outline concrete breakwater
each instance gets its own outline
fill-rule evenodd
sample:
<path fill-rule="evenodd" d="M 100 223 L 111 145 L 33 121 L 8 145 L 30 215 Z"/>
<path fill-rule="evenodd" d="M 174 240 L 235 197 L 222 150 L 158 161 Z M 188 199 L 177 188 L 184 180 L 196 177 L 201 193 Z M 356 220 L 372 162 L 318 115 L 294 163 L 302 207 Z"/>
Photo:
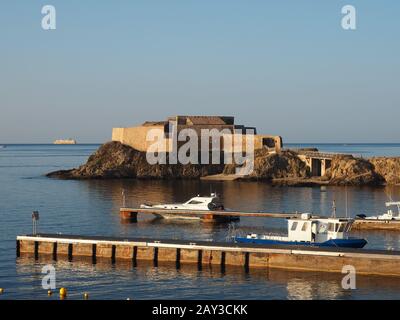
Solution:
<path fill-rule="evenodd" d="M 374 220 L 360 219 L 356 219 L 352 226 L 352 230 L 369 230 L 396 231 L 400 231 L 400 221 L 398 220 Z"/>
<path fill-rule="evenodd" d="M 391 158 L 383 157 L 367 159 L 357 158 L 350 155 L 332 155 L 330 159 L 318 159 L 318 153 L 309 159 L 299 152 L 291 150 L 283 150 L 277 153 L 271 153 L 266 150 L 260 149 L 255 151 L 254 160 L 254 169 L 250 175 L 239 178 L 239 180 L 260 180 L 285 185 L 371 185 L 375 186 L 389 184 L 393 185 L 400 184 L 400 158 Z M 67 179 L 105 179 L 126 178 L 149 179 L 198 179 L 217 174 L 223 181 L 225 176 L 231 177 L 236 167 L 234 164 L 158 164 L 152 165 L 147 162 L 145 152 L 139 151 L 115 141 L 102 145 L 95 153 L 91 155 L 86 163 L 75 169 L 57 171 L 47 174 L 48 177 Z M 317 168 L 323 163 L 323 170 Z"/>
<path fill-rule="evenodd" d="M 186 241 L 159 239 L 129 238 L 49 234 L 40 234 L 38 235 L 25 235 L 17 236 L 16 245 L 16 251 L 17 257 L 25 254 L 34 255 L 36 259 L 41 255 L 52 256 L 54 260 L 62 258 L 71 260 L 83 257 L 91 258 L 94 264 L 99 259 L 109 259 L 111 263 L 121 260 L 131 260 L 135 265 L 141 261 L 152 261 L 156 265 L 162 262 L 169 262 L 177 266 L 181 264 L 197 264 L 199 268 L 204 265 L 212 265 L 224 268 L 230 266 L 240 266 L 246 269 L 257 268 L 273 268 L 295 270 L 331 272 L 341 272 L 344 266 L 352 265 L 358 274 L 389 276 L 400 276 L 400 251 L 394 251 L 334 248 L 325 248 L 294 246 L 258 245 L 240 244 L 224 242 Z"/>

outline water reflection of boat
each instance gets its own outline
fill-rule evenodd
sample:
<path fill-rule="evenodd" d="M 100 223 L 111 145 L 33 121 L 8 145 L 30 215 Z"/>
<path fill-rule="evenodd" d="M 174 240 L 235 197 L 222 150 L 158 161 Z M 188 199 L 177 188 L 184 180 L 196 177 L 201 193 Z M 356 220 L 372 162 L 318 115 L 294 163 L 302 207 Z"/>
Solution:
<path fill-rule="evenodd" d="M 312 218 L 311 214 L 307 213 L 303 213 L 300 218 L 294 218 L 288 219 L 288 236 L 282 236 L 259 234 L 249 234 L 245 237 L 234 237 L 235 242 L 242 243 L 268 244 L 281 245 L 300 245 L 307 246 L 332 247 L 363 248 L 367 243 L 366 239 L 352 238 L 347 236 L 355 219 L 347 218 L 325 218 L 327 217 Z"/>

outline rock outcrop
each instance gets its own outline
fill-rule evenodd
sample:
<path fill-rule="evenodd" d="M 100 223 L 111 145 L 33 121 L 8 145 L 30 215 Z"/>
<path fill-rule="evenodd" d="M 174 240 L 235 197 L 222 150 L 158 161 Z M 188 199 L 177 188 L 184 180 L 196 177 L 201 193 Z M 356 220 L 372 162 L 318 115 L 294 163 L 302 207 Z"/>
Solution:
<path fill-rule="evenodd" d="M 118 142 L 110 142 L 101 146 L 94 154 L 89 157 L 87 163 L 75 169 L 52 172 L 46 175 L 49 177 L 68 179 L 102 179 L 125 178 L 160 179 L 166 178 L 171 179 L 190 178 L 194 179 L 203 176 L 221 173 L 224 169 L 224 165 L 202 165 L 190 164 L 184 165 L 178 164 L 174 165 L 166 164 L 158 164 L 152 165 L 147 162 L 146 154 Z"/>
<path fill-rule="evenodd" d="M 326 173 L 326 179 L 329 180 L 329 184 L 336 185 L 379 185 L 384 182 L 382 178 L 379 174 L 375 172 L 374 165 L 367 160 L 360 158 L 356 158 L 345 156 L 337 156 L 332 159 L 331 166 Z"/>
<path fill-rule="evenodd" d="M 323 177 L 310 177 L 310 173 L 305 163 L 300 159 L 295 151 L 286 150 L 279 153 L 270 154 L 265 150 L 256 150 L 254 160 L 254 171 L 249 175 L 242 178 L 246 180 L 264 180 L 283 185 L 311 185 L 320 184 L 343 185 L 371 185 L 400 184 L 400 158 L 377 157 L 369 159 L 355 158 L 351 156 L 337 156 L 332 159 L 331 166 Z M 157 164 L 153 165 L 149 164 L 146 158 L 146 154 L 118 142 L 110 142 L 103 145 L 93 154 L 89 157 L 87 163 L 75 169 L 58 171 L 47 174 L 48 177 L 67 179 L 101 179 L 124 178 L 157 179 L 198 179 L 205 176 L 221 174 L 229 175 L 234 174 L 237 166 L 233 164 L 228 165 L 198 164 Z"/>
<path fill-rule="evenodd" d="M 295 152 L 291 151 L 283 151 L 279 153 L 270 154 L 265 150 L 256 150 L 254 158 L 254 168 L 252 173 L 244 179 L 257 180 L 269 180 L 287 178 L 306 178 L 309 174 L 305 163 L 300 160 Z M 234 174 L 236 169 L 236 165 L 225 165 L 224 174 Z"/>
<path fill-rule="evenodd" d="M 400 185 L 400 157 L 374 157 L 369 160 L 374 167 L 374 171 L 381 176 L 384 181 L 389 185 Z"/>

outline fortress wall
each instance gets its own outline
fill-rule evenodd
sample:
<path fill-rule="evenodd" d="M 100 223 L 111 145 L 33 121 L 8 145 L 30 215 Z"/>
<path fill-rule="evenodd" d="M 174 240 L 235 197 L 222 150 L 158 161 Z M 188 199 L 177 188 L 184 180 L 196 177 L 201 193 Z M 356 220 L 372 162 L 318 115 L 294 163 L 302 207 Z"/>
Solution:
<path fill-rule="evenodd" d="M 125 128 L 113 128 L 112 131 L 112 141 L 116 141 L 121 142 L 123 141 L 124 129 Z"/>
<path fill-rule="evenodd" d="M 164 131 L 164 127 L 160 125 L 158 126 L 142 126 L 126 128 L 113 128 L 112 135 L 112 141 L 117 141 L 129 146 L 137 150 L 144 152 L 148 150 L 149 146 L 154 143 L 146 140 L 149 130 L 156 129 Z M 198 142 L 199 150 L 201 150 L 201 130 L 206 129 L 210 130 L 215 129 L 221 132 L 221 148 L 223 148 L 225 139 L 223 137 L 222 130 L 228 130 L 233 133 L 235 127 L 231 125 L 203 125 L 199 126 L 183 125 L 178 125 L 177 129 L 178 133 L 184 129 L 193 129 L 196 133 L 199 139 Z M 264 139 L 271 139 L 274 146 L 270 145 L 269 148 L 278 152 L 282 149 L 282 139 L 280 136 L 260 135 L 254 135 L 254 150 L 261 149 L 265 146 L 263 143 Z M 243 152 L 246 151 L 246 136 L 242 134 L 242 148 Z M 165 141 L 166 153 L 169 149 L 169 144 L 172 139 L 166 137 Z M 240 136 L 234 135 L 232 140 L 239 139 Z M 185 143 L 186 142 L 178 142 L 178 148 Z M 210 150 L 212 150 L 211 145 L 211 140 L 210 143 Z"/>
<path fill-rule="evenodd" d="M 137 126 L 139 127 L 121 128 L 113 128 L 112 139 L 114 141 L 118 141 L 135 149 L 144 152 L 148 151 L 148 147 L 154 142 L 147 142 L 147 134 L 149 130 L 156 129 L 164 131 L 164 126 Z"/>
<path fill-rule="evenodd" d="M 281 136 L 263 135 L 257 135 L 259 134 L 255 135 L 254 146 L 255 150 L 260 149 L 261 149 L 264 147 L 263 140 L 265 139 L 269 139 L 273 140 L 274 146 L 275 147 L 270 146 L 269 148 L 275 148 L 275 151 L 278 152 L 282 150 L 283 145 Z"/>

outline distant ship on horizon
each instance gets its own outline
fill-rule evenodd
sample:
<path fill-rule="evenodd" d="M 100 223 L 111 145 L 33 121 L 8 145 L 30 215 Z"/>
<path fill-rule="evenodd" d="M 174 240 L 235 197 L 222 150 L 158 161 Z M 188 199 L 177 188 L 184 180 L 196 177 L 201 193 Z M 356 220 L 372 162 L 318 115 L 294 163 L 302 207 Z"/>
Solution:
<path fill-rule="evenodd" d="M 73 145 L 77 143 L 76 140 L 72 139 L 58 139 L 54 141 L 53 144 L 62 145 Z"/>

